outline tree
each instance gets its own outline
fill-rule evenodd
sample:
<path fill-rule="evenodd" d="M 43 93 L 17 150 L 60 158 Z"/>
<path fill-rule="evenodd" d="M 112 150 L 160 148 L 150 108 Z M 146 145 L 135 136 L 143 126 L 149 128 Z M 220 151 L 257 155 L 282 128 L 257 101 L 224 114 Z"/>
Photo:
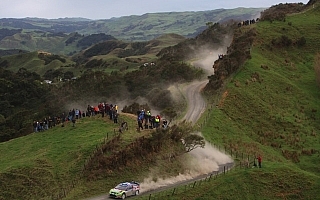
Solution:
<path fill-rule="evenodd" d="M 189 152 L 195 149 L 201 147 L 199 148 L 204 148 L 205 144 L 204 138 L 198 135 L 192 134 L 187 135 L 183 140 L 183 143 L 185 147 L 187 153 L 188 152 Z"/>
<path fill-rule="evenodd" d="M 209 27 L 213 26 L 213 22 L 208 22 L 207 21 L 206 26 Z"/>
<path fill-rule="evenodd" d="M 74 77 L 74 76 L 73 72 L 69 71 L 66 71 L 63 76 L 64 76 L 64 79 L 70 79 Z"/>
<path fill-rule="evenodd" d="M 316 78 L 317 85 L 319 86 L 320 89 L 320 53 L 318 53 L 315 58 L 315 62 L 314 66 Z"/>

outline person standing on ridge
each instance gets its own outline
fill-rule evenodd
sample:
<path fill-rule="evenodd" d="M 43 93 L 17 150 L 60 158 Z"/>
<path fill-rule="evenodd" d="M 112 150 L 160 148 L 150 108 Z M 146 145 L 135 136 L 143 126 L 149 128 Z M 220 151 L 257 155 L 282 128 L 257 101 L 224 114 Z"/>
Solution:
<path fill-rule="evenodd" d="M 261 168 L 262 157 L 260 155 L 257 157 L 258 163 L 259 168 Z"/>

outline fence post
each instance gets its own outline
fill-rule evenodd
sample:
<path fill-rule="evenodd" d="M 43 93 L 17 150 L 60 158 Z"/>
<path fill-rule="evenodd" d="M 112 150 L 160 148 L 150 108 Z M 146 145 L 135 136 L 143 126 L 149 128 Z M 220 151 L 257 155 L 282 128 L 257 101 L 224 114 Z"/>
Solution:
<path fill-rule="evenodd" d="M 151 196 L 152 194 L 149 195 L 149 200 L 151 200 Z"/>
<path fill-rule="evenodd" d="M 224 175 L 225 173 L 225 165 L 224 167 Z"/>
<path fill-rule="evenodd" d="M 210 174 L 209 181 L 211 180 L 212 174 Z"/>
<path fill-rule="evenodd" d="M 176 189 L 175 187 L 172 193 L 172 197 L 174 194 Z"/>
<path fill-rule="evenodd" d="M 195 181 L 193 185 L 193 189 L 195 187 L 196 181 Z"/>

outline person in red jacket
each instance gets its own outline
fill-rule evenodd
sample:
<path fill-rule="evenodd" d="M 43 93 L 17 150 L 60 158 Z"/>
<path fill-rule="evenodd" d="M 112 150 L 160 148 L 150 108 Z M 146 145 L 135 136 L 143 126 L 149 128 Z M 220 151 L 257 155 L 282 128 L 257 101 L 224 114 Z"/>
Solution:
<path fill-rule="evenodd" d="M 260 155 L 257 157 L 258 163 L 259 168 L 261 168 L 262 157 Z"/>

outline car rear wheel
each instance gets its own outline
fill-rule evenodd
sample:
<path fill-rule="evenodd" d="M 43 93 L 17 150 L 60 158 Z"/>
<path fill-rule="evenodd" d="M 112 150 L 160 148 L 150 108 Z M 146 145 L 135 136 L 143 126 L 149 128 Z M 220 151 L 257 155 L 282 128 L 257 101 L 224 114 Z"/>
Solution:
<path fill-rule="evenodd" d="M 138 195 L 139 195 L 139 190 L 136 190 L 135 192 L 135 196 Z"/>
<path fill-rule="evenodd" d="M 121 198 L 124 199 L 126 198 L 126 194 L 122 194 Z"/>

